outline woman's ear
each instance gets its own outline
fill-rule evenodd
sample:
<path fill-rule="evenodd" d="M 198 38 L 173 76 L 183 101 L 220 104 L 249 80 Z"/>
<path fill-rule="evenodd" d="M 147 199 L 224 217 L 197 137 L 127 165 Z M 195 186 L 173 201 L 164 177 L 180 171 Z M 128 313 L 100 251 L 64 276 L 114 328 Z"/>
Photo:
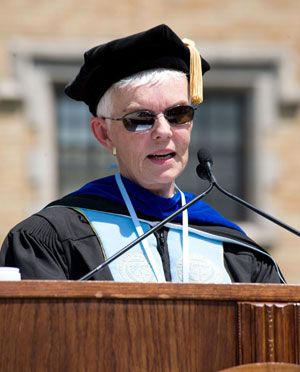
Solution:
<path fill-rule="evenodd" d="M 90 121 L 90 127 L 93 134 L 98 141 L 111 152 L 112 152 L 113 145 L 111 140 L 108 134 L 108 125 L 106 121 L 104 119 L 96 117 L 92 117 Z"/>

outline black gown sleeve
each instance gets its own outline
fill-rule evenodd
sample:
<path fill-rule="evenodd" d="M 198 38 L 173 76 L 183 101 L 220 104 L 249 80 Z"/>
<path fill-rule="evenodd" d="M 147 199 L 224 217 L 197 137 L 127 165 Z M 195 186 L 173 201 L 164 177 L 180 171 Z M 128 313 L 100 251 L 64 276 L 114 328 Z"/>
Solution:
<path fill-rule="evenodd" d="M 72 209 L 59 207 L 53 208 L 45 209 L 22 222 L 12 229 L 7 236 L 0 251 L 0 266 L 10 266 L 20 268 L 21 276 L 22 279 L 60 280 L 77 280 L 89 272 L 103 262 L 104 258 L 98 241 L 96 237 L 88 223 L 81 214 Z M 96 273 L 92 280 L 112 280 L 111 272 L 106 268 L 100 272 Z"/>
<path fill-rule="evenodd" d="M 22 279 L 68 279 L 68 267 L 62 245 L 58 238 L 56 231 L 46 220 L 39 216 L 34 215 L 18 225 L 10 231 L 5 240 L 1 249 L 0 256 L 0 265 L 16 267 L 20 268 L 21 275 Z"/>
<path fill-rule="evenodd" d="M 284 279 L 279 269 L 270 256 L 266 255 L 262 252 L 251 250 L 241 246 L 236 247 L 236 244 L 224 243 L 224 264 L 233 282 L 256 283 L 268 283 L 281 284 L 285 283 Z"/>

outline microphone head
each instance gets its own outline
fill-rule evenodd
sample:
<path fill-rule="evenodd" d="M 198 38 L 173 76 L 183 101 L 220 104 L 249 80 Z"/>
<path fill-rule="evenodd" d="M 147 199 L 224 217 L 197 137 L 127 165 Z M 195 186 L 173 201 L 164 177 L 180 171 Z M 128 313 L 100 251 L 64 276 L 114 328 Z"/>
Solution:
<path fill-rule="evenodd" d="M 211 176 L 209 171 L 208 170 L 207 164 L 208 162 L 212 164 L 213 163 L 211 154 L 210 153 L 208 150 L 203 148 L 198 150 L 197 155 L 199 163 L 199 164 L 196 169 L 197 174 L 201 179 L 211 181 Z"/>
<path fill-rule="evenodd" d="M 209 163 L 213 164 L 212 157 L 210 153 L 207 149 L 203 148 L 201 149 L 199 149 L 197 153 L 198 160 L 200 164 L 205 164 L 207 162 L 211 162 Z"/>

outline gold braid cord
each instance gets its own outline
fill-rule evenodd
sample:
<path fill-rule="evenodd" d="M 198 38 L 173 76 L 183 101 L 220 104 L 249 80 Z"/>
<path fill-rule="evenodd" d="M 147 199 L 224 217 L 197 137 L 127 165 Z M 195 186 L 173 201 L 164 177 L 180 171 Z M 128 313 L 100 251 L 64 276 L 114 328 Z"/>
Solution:
<path fill-rule="evenodd" d="M 190 54 L 190 91 L 191 99 L 194 104 L 198 104 L 202 103 L 203 99 L 203 92 L 202 71 L 201 58 L 193 40 L 187 39 L 185 38 L 181 41 L 189 48 Z"/>

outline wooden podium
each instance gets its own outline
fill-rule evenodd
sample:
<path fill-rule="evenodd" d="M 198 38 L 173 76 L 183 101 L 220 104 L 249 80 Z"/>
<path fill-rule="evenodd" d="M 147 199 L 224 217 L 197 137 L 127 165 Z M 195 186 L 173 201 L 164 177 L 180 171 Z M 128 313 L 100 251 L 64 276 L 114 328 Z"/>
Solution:
<path fill-rule="evenodd" d="M 18 282 L 0 282 L 0 371 L 60 372 L 93 371 L 115 372 L 180 371 L 217 371 L 237 365 L 249 363 L 266 362 L 300 363 L 300 286 L 245 284 L 219 285 L 166 283 L 156 284 L 101 282 L 41 281 L 22 281 Z"/>

